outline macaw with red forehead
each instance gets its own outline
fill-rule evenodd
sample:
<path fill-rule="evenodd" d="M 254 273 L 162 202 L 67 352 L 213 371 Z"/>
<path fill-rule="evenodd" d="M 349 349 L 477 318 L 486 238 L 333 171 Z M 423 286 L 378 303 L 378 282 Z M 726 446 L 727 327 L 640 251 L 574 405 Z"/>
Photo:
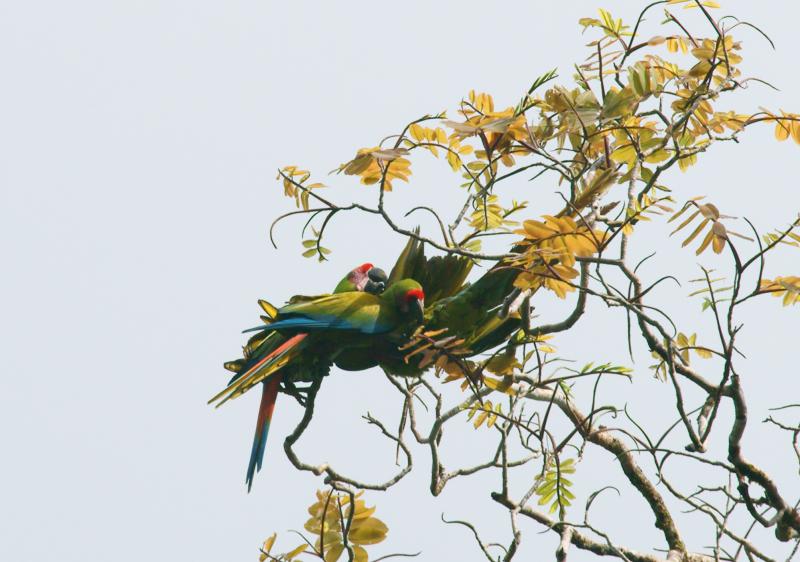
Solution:
<path fill-rule="evenodd" d="M 226 388 L 210 401 L 221 404 L 240 395 L 259 383 L 263 383 L 262 400 L 247 475 L 248 491 L 251 486 L 255 472 L 261 468 L 269 425 L 281 382 L 308 381 L 327 375 L 332 363 L 345 370 L 363 370 L 380 365 L 386 372 L 399 375 L 421 375 L 428 367 L 420 367 L 417 360 L 409 360 L 403 346 L 412 327 L 424 323 L 427 330 L 444 330 L 448 336 L 461 339 L 465 348 L 477 354 L 502 344 L 521 324 L 520 314 L 501 314 L 501 307 L 513 294 L 517 269 L 502 265 L 493 267 L 473 284 L 465 282 L 473 263 L 469 259 L 454 255 L 426 257 L 423 244 L 412 236 L 389 275 L 367 263 L 351 271 L 337 286 L 333 295 L 313 297 L 292 297 L 287 306 L 278 309 L 263 301 L 259 301 L 266 315 L 261 317 L 267 325 L 251 330 L 257 332 L 244 347 L 244 359 L 227 363 L 226 367 L 237 373 Z"/>
<path fill-rule="evenodd" d="M 348 347 L 368 345 L 369 337 L 392 332 L 412 322 L 421 322 L 424 308 L 424 294 L 420 285 L 412 280 L 402 280 L 381 294 L 387 279 L 385 273 L 369 264 L 364 264 L 350 272 L 337 286 L 333 295 L 318 297 L 294 297 L 287 306 L 277 309 L 265 301 L 259 301 L 266 314 L 263 318 L 268 324 L 252 330 L 259 332 L 245 346 L 245 358 L 226 364 L 226 367 L 237 372 L 226 388 L 211 400 L 222 403 L 243 393 L 262 381 L 262 397 L 246 480 L 249 491 L 255 474 L 261 468 L 268 431 L 281 381 L 287 376 L 305 378 L 326 375 L 336 354 Z M 330 332 L 338 333 L 335 338 L 330 338 Z"/>

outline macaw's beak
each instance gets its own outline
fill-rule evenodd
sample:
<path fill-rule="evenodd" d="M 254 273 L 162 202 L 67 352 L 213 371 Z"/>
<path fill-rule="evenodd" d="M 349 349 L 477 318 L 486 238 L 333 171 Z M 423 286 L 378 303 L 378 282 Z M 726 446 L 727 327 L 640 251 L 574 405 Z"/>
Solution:
<path fill-rule="evenodd" d="M 412 306 L 413 311 L 415 319 L 421 325 L 424 321 L 424 299 L 414 299 Z"/>
<path fill-rule="evenodd" d="M 363 290 L 368 293 L 376 295 L 380 294 L 385 290 L 388 280 L 388 276 L 382 269 L 373 267 L 367 273 L 367 280 Z"/>
<path fill-rule="evenodd" d="M 365 285 L 363 291 L 372 294 L 377 295 L 381 294 L 385 289 L 385 283 L 373 281 L 372 279 L 368 279 Z"/>

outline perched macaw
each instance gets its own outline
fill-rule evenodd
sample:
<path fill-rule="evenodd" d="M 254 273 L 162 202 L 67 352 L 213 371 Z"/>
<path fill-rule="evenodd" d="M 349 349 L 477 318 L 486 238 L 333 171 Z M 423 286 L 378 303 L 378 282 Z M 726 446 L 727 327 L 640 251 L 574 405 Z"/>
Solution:
<path fill-rule="evenodd" d="M 447 334 L 464 340 L 462 346 L 474 354 L 481 353 L 504 342 L 522 324 L 519 315 L 503 315 L 501 308 L 514 290 L 513 283 L 520 271 L 510 267 L 497 267 L 489 270 L 474 283 L 466 286 L 456 293 L 438 301 L 426 311 L 425 320 L 426 329 L 433 330 L 447 328 Z"/>
<path fill-rule="evenodd" d="M 416 280 L 425 289 L 426 305 L 426 317 L 431 307 L 444 298 L 449 297 L 463 289 L 465 280 L 473 265 L 473 260 L 459 256 L 453 255 L 426 257 L 424 251 L 424 244 L 416 239 L 410 238 L 397 260 L 388 278 L 387 285 L 390 287 L 400 279 L 408 278 Z M 335 360 L 336 366 L 346 371 L 355 371 L 364 370 L 379 365 L 389 372 L 404 375 L 417 375 L 421 374 L 415 363 L 405 363 L 403 353 L 397 348 L 406 341 L 395 334 L 388 334 L 383 337 L 375 338 L 369 347 L 351 347 L 338 354 Z"/>
<path fill-rule="evenodd" d="M 255 472 L 259 470 L 262 464 L 268 432 L 280 384 L 287 374 L 292 377 L 293 372 L 304 371 L 304 376 L 322 376 L 327 373 L 330 361 L 319 361 L 314 356 L 290 366 L 279 359 L 287 356 L 288 352 L 300 343 L 304 338 L 304 334 L 296 334 L 291 337 L 286 337 L 274 332 L 257 334 L 250 339 L 244 349 L 244 358 L 226 363 L 225 366 L 236 373 L 230 381 L 223 394 L 240 379 L 259 375 L 264 371 L 268 370 L 276 374 L 262 384 L 262 394 L 247 473 L 246 482 L 250 491 Z M 369 263 L 365 263 L 349 272 L 336 286 L 334 293 L 341 293 L 351 291 L 363 291 L 378 294 L 384 290 L 387 279 L 385 272 Z M 259 303 L 266 315 L 261 318 L 270 322 L 278 313 L 278 309 L 261 299 Z M 308 302 L 322 297 L 294 296 L 289 302 Z M 239 394 L 243 390 L 234 394 L 229 393 L 224 401 Z M 286 368 L 280 370 L 275 368 L 276 363 Z M 212 402 L 221 397 L 222 393 L 213 398 Z"/>
<path fill-rule="evenodd" d="M 274 321 L 251 330 L 293 332 L 342 331 L 367 335 L 379 335 L 393 332 L 415 320 L 420 324 L 423 320 L 425 296 L 421 284 L 412 279 L 403 279 L 391 285 L 379 295 L 361 292 L 345 292 L 287 305 L 279 309 Z"/>
<path fill-rule="evenodd" d="M 304 375 L 313 377 L 326 375 L 335 354 L 349 346 L 369 345 L 368 339 L 373 336 L 400 330 L 414 322 L 422 322 L 425 296 L 419 284 L 411 279 L 393 284 L 392 289 L 379 295 L 363 292 L 348 291 L 326 296 L 296 298 L 288 305 L 280 309 L 264 307 L 269 323 L 253 330 L 260 332 L 247 345 L 255 349 L 244 362 L 235 366 L 239 371 L 227 388 L 210 400 L 222 403 L 247 391 L 259 382 L 263 382 L 263 391 L 246 480 L 249 490 L 256 472 L 261 469 L 268 430 L 281 380 L 300 371 L 310 371 Z M 366 283 L 351 273 L 337 288 L 371 288 L 370 283 L 382 288 L 386 275 L 373 267 L 368 273 Z M 331 337 L 330 332 L 336 332 L 337 336 Z"/>
<path fill-rule="evenodd" d="M 465 339 L 463 347 L 476 354 L 487 350 L 501 343 L 520 326 L 520 317 L 501 314 L 501 307 L 514 291 L 513 283 L 520 271 L 501 263 L 494 266 L 473 283 L 464 283 L 474 263 L 471 259 L 456 255 L 437 256 L 430 258 L 425 257 L 423 244 L 415 239 L 410 239 L 389 276 L 388 287 L 399 277 L 411 277 L 422 283 L 426 290 L 427 304 L 424 323 L 426 330 L 447 329 L 447 335 Z"/>
<path fill-rule="evenodd" d="M 509 336 L 522 326 L 522 318 L 520 314 L 510 314 L 506 306 L 516 297 L 520 296 L 520 291 L 514 287 L 514 283 L 521 270 L 502 261 L 496 264 L 474 283 L 465 287 L 452 296 L 432 302 L 425 314 L 425 329 L 433 330 L 447 328 L 448 334 L 464 339 L 463 347 L 475 354 L 484 352 L 505 342 Z M 575 217 L 597 197 L 598 193 L 606 190 L 616 177 L 610 170 L 606 170 L 604 180 L 596 183 L 592 188 L 581 193 L 576 200 L 568 203 L 556 216 L 561 217 Z M 527 248 L 523 245 L 517 245 L 511 248 L 511 254 L 522 254 Z"/>
<path fill-rule="evenodd" d="M 519 315 L 502 314 L 502 307 L 514 290 L 513 283 L 519 271 L 506 266 L 495 266 L 472 284 L 464 282 L 474 263 L 471 259 L 455 255 L 438 256 L 426 258 L 423 244 L 412 237 L 408 242 L 389 276 L 388 287 L 397 279 L 407 277 L 415 279 L 425 287 L 427 305 L 424 316 L 424 328 L 430 331 L 446 329 L 444 336 L 453 336 L 464 341 L 460 346 L 474 354 L 481 353 L 503 343 L 522 324 Z M 362 370 L 379 365 L 385 370 L 393 374 L 408 376 L 420 375 L 425 370 L 418 367 L 419 354 L 406 361 L 407 352 L 400 348 L 406 342 L 396 337 L 376 338 L 369 348 L 351 348 L 338 355 L 335 362 L 338 367 L 347 370 Z"/>

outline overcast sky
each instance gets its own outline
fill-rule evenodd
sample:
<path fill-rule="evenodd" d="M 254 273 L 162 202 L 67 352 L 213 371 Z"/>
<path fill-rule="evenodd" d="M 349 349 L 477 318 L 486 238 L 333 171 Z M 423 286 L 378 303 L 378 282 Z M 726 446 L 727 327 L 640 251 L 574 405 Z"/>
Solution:
<path fill-rule="evenodd" d="M 8 562 L 184 560 L 196 562 L 256 560 L 259 542 L 277 530 L 286 549 L 298 542 L 284 531 L 301 528 L 319 481 L 290 467 L 280 446 L 302 411 L 282 395 L 275 414 L 265 466 L 248 496 L 243 482 L 258 400 L 255 392 L 214 412 L 205 402 L 228 380 L 221 363 L 238 356 L 243 329 L 255 324 L 260 296 L 279 304 L 293 294 L 328 292 L 343 272 L 367 260 L 389 269 L 404 241 L 361 216 L 333 223 L 326 245 L 334 250 L 330 262 L 321 265 L 300 256 L 299 221 L 278 226 L 278 250 L 270 246 L 266 229 L 275 216 L 292 208 L 274 179 L 277 167 L 298 163 L 338 188 L 327 193 L 340 202 L 371 193 L 348 177 L 323 177 L 361 147 L 370 146 L 422 114 L 453 107 L 472 88 L 492 92 L 499 106 L 514 104 L 535 77 L 556 66 L 566 83 L 572 63 L 586 57 L 577 20 L 602 6 L 631 21 L 636 1 L 522 2 L 359 2 L 41 0 L 0 3 L 0 250 L 2 256 L 0 334 L 0 559 Z M 715 148 L 702 165 L 667 179 L 679 200 L 705 193 L 729 215 L 747 216 L 764 230 L 785 225 L 800 208 L 797 179 L 800 147 L 772 142 L 771 126 L 747 132 L 741 145 Z M 496 481 L 483 477 L 449 485 L 440 502 L 428 496 L 426 450 L 417 448 L 417 471 L 389 494 L 367 496 L 390 527 L 390 539 L 373 552 L 422 552 L 421 560 L 479 560 L 466 530 L 442 525 L 440 515 L 477 521 L 487 540 L 508 541 L 507 517 L 486 498 Z M 330 460 L 364 478 L 378 479 L 393 472 L 393 450 L 359 419 L 367 410 L 394 425 L 400 402 L 376 372 L 330 376 L 322 389 L 315 424 L 300 449 L 313 462 Z M 800 86 L 796 57 L 798 6 L 791 1 L 758 2 L 723 0 L 724 11 L 760 25 L 776 42 L 776 52 L 753 31 L 741 32 L 747 70 L 781 88 L 780 93 L 755 85 L 738 97 L 738 111 L 755 111 L 758 105 L 800 111 Z M 796 360 L 779 348 L 796 342 L 798 315 L 769 301 L 760 314 L 752 308 L 742 337 L 751 358 L 745 384 L 753 396 L 753 420 L 763 419 L 767 407 L 797 400 Z M 580 362 L 612 360 L 629 364 L 621 331 L 608 330 L 603 310 L 593 308 L 576 335 L 558 340 L 561 353 Z M 647 509 L 629 494 L 598 507 L 617 537 L 643 549 L 661 544 Z M 454 175 L 424 175 L 433 165 L 419 164 L 410 186 L 398 185 L 389 202 L 399 217 L 416 197 L 444 206 L 459 195 Z M 615 403 L 645 415 L 674 404 L 671 389 L 652 379 L 645 356 L 636 366 L 636 380 Z M 749 450 L 797 493 L 796 473 L 784 437 L 768 431 L 748 439 Z M 693 254 L 678 251 L 678 241 L 661 236 L 637 251 L 659 250 L 662 270 L 680 256 L 684 281 L 698 272 Z M 603 465 L 580 464 L 575 480 L 588 492 L 616 478 L 617 467 L 606 459 Z M 709 333 L 685 287 L 672 293 L 677 315 L 687 320 L 688 330 Z M 525 552 L 552 556 L 554 540 L 526 522 Z M 552 212 L 554 185 L 538 182 L 530 216 Z M 465 431 L 450 447 L 451 458 L 469 460 L 481 438 Z M 543 294 L 536 310 L 555 319 L 565 307 Z M 771 274 L 799 274 L 796 260 L 777 264 Z M 708 545 L 711 538 L 689 532 L 694 550 Z M 531 189 L 521 176 L 518 189 Z"/>

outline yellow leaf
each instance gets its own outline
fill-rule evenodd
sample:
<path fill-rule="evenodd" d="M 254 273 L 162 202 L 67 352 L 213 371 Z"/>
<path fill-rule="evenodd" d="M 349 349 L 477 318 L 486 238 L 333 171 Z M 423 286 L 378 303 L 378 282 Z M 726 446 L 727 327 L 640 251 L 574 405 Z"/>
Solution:
<path fill-rule="evenodd" d="M 770 293 L 776 297 L 782 297 L 782 302 L 783 306 L 787 306 L 800 303 L 800 277 L 793 276 L 777 277 L 772 281 L 765 279 L 761 281 L 760 291 Z"/>
<path fill-rule="evenodd" d="M 607 93 L 603 101 L 602 116 L 606 118 L 622 117 L 630 112 L 638 101 L 636 96 L 632 89 L 628 87 L 621 90 L 613 86 Z"/>
<path fill-rule="evenodd" d="M 700 233 L 709 221 L 709 219 L 705 218 L 704 219 L 686 240 L 682 243 L 682 247 L 684 247 L 691 243 Z"/>
<path fill-rule="evenodd" d="M 341 555 L 344 550 L 344 545 L 341 543 L 336 543 L 329 546 L 325 544 L 324 562 L 337 562 Z"/>
<path fill-rule="evenodd" d="M 790 132 L 790 128 L 789 124 L 777 119 L 774 133 L 776 140 L 780 141 L 784 141 L 789 138 Z"/>
<path fill-rule="evenodd" d="M 680 355 L 684 362 L 684 363 L 689 364 L 689 355 L 688 350 L 684 349 L 689 346 L 689 342 L 687 338 L 682 332 L 677 335 L 676 342 L 680 349 L 681 347 Z"/>
<path fill-rule="evenodd" d="M 485 410 L 481 410 L 481 412 L 478 416 L 473 423 L 475 429 L 478 429 L 486 420 L 489 414 L 489 411 Z"/>
<path fill-rule="evenodd" d="M 306 521 L 304 528 L 311 533 L 320 534 L 322 529 L 321 514 L 320 515 L 316 515 Z"/>
<path fill-rule="evenodd" d="M 800 144 L 800 120 L 795 120 L 792 122 L 791 131 L 792 137 L 795 143 Z"/>
<path fill-rule="evenodd" d="M 376 510 L 376 507 L 366 508 L 363 501 L 357 502 L 356 512 L 353 518 L 356 520 L 369 518 Z"/>
<path fill-rule="evenodd" d="M 368 555 L 365 549 L 357 545 L 353 547 L 354 557 L 354 562 L 368 562 Z"/>
<path fill-rule="evenodd" d="M 683 228 L 691 222 L 694 218 L 700 214 L 700 210 L 697 210 L 693 213 L 686 219 L 674 230 L 670 234 L 670 236 L 674 234 Z M 689 205 L 685 205 L 683 208 L 670 218 L 668 222 L 672 222 L 681 216 L 689 207 Z"/>
<path fill-rule="evenodd" d="M 658 163 L 668 159 L 671 155 L 670 152 L 664 149 L 660 149 L 648 156 L 645 160 L 646 163 Z"/>
<path fill-rule="evenodd" d="M 302 544 L 297 547 L 283 556 L 290 561 L 294 559 L 297 556 L 305 551 L 308 545 L 306 544 Z"/>
<path fill-rule="evenodd" d="M 370 152 L 374 150 L 379 150 L 379 146 L 374 148 L 368 148 L 360 149 L 354 159 L 340 166 L 339 170 L 344 172 L 347 175 L 359 175 L 368 169 L 371 165 L 375 164 L 374 159 L 371 155 Z"/>
<path fill-rule="evenodd" d="M 703 60 L 708 60 L 712 58 L 717 54 L 714 47 L 713 43 L 709 44 L 705 44 L 701 47 L 696 47 L 691 50 L 691 54 L 697 58 Z"/>
<path fill-rule="evenodd" d="M 553 272 L 553 276 L 546 278 L 545 277 L 544 286 L 555 293 L 558 297 L 562 299 L 566 298 L 567 293 L 577 290 L 569 283 L 567 281 L 578 276 L 579 274 L 576 270 L 558 265 L 550 268 Z"/>
<path fill-rule="evenodd" d="M 679 44 L 677 38 L 672 37 L 668 37 L 666 42 L 667 46 L 668 52 L 673 53 L 677 53 L 677 52 L 679 48 Z"/>
<path fill-rule="evenodd" d="M 695 164 L 697 160 L 697 154 L 692 154 L 690 155 L 681 157 L 678 161 L 679 169 L 683 172 L 691 166 Z"/>
<path fill-rule="evenodd" d="M 508 350 L 505 352 L 492 356 L 489 361 L 485 364 L 485 368 L 490 372 L 496 374 L 509 374 L 516 368 L 522 367 L 521 366 L 513 350 Z"/>
<path fill-rule="evenodd" d="M 715 221 L 712 226 L 713 239 L 713 243 L 712 248 L 715 253 L 719 254 L 723 251 L 727 237 L 727 232 L 723 224 L 719 221 Z"/>
<path fill-rule="evenodd" d="M 270 552 L 272 547 L 273 546 L 277 536 L 277 533 L 273 533 L 269 538 L 265 540 L 261 549 L 261 553 L 259 558 L 260 562 L 264 562 L 267 558 L 267 556 Z"/>
<path fill-rule="evenodd" d="M 696 255 L 700 255 L 707 247 L 714 237 L 713 230 L 709 230 L 709 231 L 706 235 L 701 244 L 696 251 Z"/>
<path fill-rule="evenodd" d="M 698 206 L 698 208 L 704 217 L 708 219 L 716 221 L 721 215 L 717 207 L 711 203 L 707 203 Z"/>
<path fill-rule="evenodd" d="M 706 60 L 701 60 L 690 69 L 689 74 L 692 77 L 699 78 L 705 76 L 710 71 L 712 67 L 710 62 Z"/>
<path fill-rule="evenodd" d="M 551 237 L 554 233 L 554 231 L 543 223 L 533 220 L 527 220 L 523 222 L 523 232 L 515 231 L 521 234 L 525 234 L 529 238 L 533 240 L 539 240 Z"/>
<path fill-rule="evenodd" d="M 496 422 L 497 416 L 496 414 L 490 412 L 488 417 L 487 428 L 492 428 Z"/>
<path fill-rule="evenodd" d="M 714 355 L 713 354 L 709 349 L 702 347 L 696 347 L 695 351 L 699 357 L 706 359 L 710 358 Z"/>
<path fill-rule="evenodd" d="M 272 546 L 273 546 L 277 536 L 277 533 L 273 533 L 268 539 L 266 539 L 263 545 L 262 549 L 268 553 L 271 551 Z"/>
<path fill-rule="evenodd" d="M 461 160 L 458 154 L 448 151 L 446 157 L 448 163 L 453 171 L 458 171 L 461 166 Z"/>
<path fill-rule="evenodd" d="M 720 8 L 720 4 L 712 0 L 701 0 L 700 4 L 708 8 L 716 9 Z M 690 3 L 685 5 L 682 9 L 691 9 L 699 7 L 694 1 Z"/>
<path fill-rule="evenodd" d="M 516 395 L 516 393 L 512 387 L 513 381 L 513 377 L 509 376 L 504 376 L 502 380 L 499 380 L 489 376 L 485 376 L 483 380 L 486 387 L 491 388 L 491 389 L 511 395 Z M 544 352 L 549 352 L 544 349 L 542 349 L 548 346 L 540 346 L 540 350 Z"/>
<path fill-rule="evenodd" d="M 611 155 L 611 159 L 616 162 L 625 163 L 629 166 L 633 166 L 637 157 L 636 151 L 633 145 L 629 144 L 614 150 Z"/>
<path fill-rule="evenodd" d="M 379 519 L 372 517 L 365 520 L 361 523 L 354 522 L 352 527 L 348 536 L 349 540 L 358 545 L 367 545 L 380 543 L 385 539 L 388 532 L 388 527 Z"/>

